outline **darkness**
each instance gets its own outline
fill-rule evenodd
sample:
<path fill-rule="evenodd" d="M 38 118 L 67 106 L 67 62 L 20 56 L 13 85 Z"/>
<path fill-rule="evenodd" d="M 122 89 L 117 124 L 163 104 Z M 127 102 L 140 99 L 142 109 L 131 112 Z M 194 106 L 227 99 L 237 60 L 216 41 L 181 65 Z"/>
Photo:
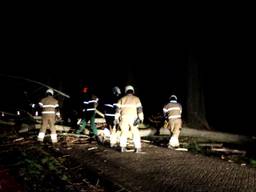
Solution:
<path fill-rule="evenodd" d="M 134 24 L 124 21 L 116 28 L 116 24 L 103 19 L 97 24 L 89 22 L 87 27 L 69 19 L 64 21 L 59 18 L 51 19 L 39 18 L 35 21 L 31 18 L 24 20 L 16 17 L 5 23 L 5 27 L 2 37 L 2 67 L 1 74 L 24 77 L 47 84 L 71 96 L 71 100 L 65 99 L 63 103 L 68 103 L 72 106 L 76 106 L 82 86 L 88 83 L 101 100 L 116 84 L 124 90 L 125 85 L 130 84 L 134 85 L 136 93 L 141 99 L 146 115 L 162 112 L 162 108 L 171 94 L 176 94 L 184 109 L 184 117 L 186 118 L 187 95 L 188 85 L 188 67 L 191 63 L 191 59 L 199 65 L 200 85 L 204 91 L 206 114 L 210 126 L 218 130 L 233 131 L 242 133 L 255 132 L 250 110 L 254 110 L 253 86 L 255 77 L 252 67 L 255 60 L 251 46 L 252 36 L 250 27 L 243 23 L 224 21 L 220 23 L 209 20 L 202 29 L 198 22 L 188 21 L 183 24 L 178 23 L 179 27 L 173 28 L 154 21 Z M 24 91 L 22 85 L 18 85 L 7 78 L 1 78 L 1 87 L 8 91 L 2 94 L 5 101 L 0 106 L 4 106 L 8 103 L 19 103 L 20 94 Z M 30 85 L 29 93 L 32 100 L 38 100 L 44 90 Z"/>

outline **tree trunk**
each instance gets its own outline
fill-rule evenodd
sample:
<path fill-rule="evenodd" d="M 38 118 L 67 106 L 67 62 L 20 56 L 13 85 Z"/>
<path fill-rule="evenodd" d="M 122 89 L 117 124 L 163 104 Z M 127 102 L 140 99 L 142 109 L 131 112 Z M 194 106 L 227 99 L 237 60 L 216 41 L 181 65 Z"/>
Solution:
<path fill-rule="evenodd" d="M 206 129 L 210 129 L 210 128 L 206 119 L 205 110 L 204 92 L 203 91 L 202 82 L 200 78 L 200 71 L 199 64 L 195 57 L 194 57 L 190 55 L 188 59 L 188 89 L 187 110 L 187 117 L 189 126 L 197 128 Z"/>

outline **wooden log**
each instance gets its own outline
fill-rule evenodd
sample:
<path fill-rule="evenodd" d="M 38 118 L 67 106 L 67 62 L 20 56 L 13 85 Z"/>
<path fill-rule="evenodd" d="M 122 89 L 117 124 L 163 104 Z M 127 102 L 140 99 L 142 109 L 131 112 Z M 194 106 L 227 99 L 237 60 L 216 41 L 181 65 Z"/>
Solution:
<path fill-rule="evenodd" d="M 221 143 L 199 143 L 198 145 L 202 147 L 223 147 L 223 144 Z"/>
<path fill-rule="evenodd" d="M 211 148 L 211 151 L 220 152 L 227 153 L 228 154 L 232 153 L 230 154 L 238 154 L 245 155 L 246 153 L 246 151 L 242 150 L 233 149 L 223 148 Z"/>
<path fill-rule="evenodd" d="M 189 137 L 194 137 L 196 138 L 205 140 L 209 142 L 210 141 L 214 142 L 233 143 L 240 144 L 245 143 L 252 142 L 253 139 L 251 137 L 247 136 L 229 133 L 213 131 L 203 130 L 194 129 L 185 127 L 184 126 L 181 130 L 180 136 Z M 170 135 L 170 131 L 166 128 L 161 128 L 160 131 L 160 135 Z"/>

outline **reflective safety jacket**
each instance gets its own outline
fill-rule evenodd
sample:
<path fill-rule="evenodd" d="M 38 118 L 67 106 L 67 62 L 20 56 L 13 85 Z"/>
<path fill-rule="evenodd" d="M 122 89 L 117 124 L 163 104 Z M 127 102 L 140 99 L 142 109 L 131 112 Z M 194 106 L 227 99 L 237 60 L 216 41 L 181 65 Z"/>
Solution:
<path fill-rule="evenodd" d="M 98 99 L 95 95 L 87 94 L 85 96 L 84 94 L 83 101 L 83 112 L 95 112 L 98 105 Z"/>
<path fill-rule="evenodd" d="M 115 113 L 117 108 L 117 104 L 119 97 L 117 97 L 113 95 L 112 97 L 107 98 L 104 102 L 104 115 L 107 117 L 113 117 L 113 118 L 115 117 Z"/>
<path fill-rule="evenodd" d="M 163 109 L 164 115 L 168 117 L 169 121 L 171 119 L 177 119 L 181 118 L 182 110 L 182 106 L 176 101 L 170 101 L 169 103 L 165 105 Z"/>
<path fill-rule="evenodd" d="M 59 107 L 58 101 L 52 96 L 51 97 L 50 95 L 46 97 L 40 100 L 42 101 L 39 102 L 39 106 L 43 107 L 42 108 L 42 114 L 51 114 L 56 115 L 56 108 Z"/>
<path fill-rule="evenodd" d="M 121 120 L 124 118 L 135 119 L 133 120 L 137 119 L 138 116 L 142 122 L 144 120 L 144 116 L 142 106 L 140 99 L 136 96 L 132 94 L 126 94 L 128 95 L 124 96 L 120 99 L 119 100 L 117 104 L 117 109 L 115 117 L 116 119 L 120 118 Z"/>

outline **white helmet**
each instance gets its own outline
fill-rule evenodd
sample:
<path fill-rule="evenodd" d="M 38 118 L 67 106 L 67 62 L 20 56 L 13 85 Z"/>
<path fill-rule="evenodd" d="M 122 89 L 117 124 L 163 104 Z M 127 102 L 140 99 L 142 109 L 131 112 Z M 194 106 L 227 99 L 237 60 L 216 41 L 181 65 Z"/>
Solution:
<path fill-rule="evenodd" d="M 54 93 L 53 89 L 49 89 L 45 92 L 48 93 L 50 93 L 52 96 Z"/>
<path fill-rule="evenodd" d="M 134 92 L 134 87 L 130 85 L 127 85 L 125 88 L 125 92 L 126 94 L 128 90 L 132 90 L 134 94 L 135 90 Z"/>
<path fill-rule="evenodd" d="M 169 99 L 171 101 L 177 101 L 177 96 L 175 95 L 171 95 Z"/>

